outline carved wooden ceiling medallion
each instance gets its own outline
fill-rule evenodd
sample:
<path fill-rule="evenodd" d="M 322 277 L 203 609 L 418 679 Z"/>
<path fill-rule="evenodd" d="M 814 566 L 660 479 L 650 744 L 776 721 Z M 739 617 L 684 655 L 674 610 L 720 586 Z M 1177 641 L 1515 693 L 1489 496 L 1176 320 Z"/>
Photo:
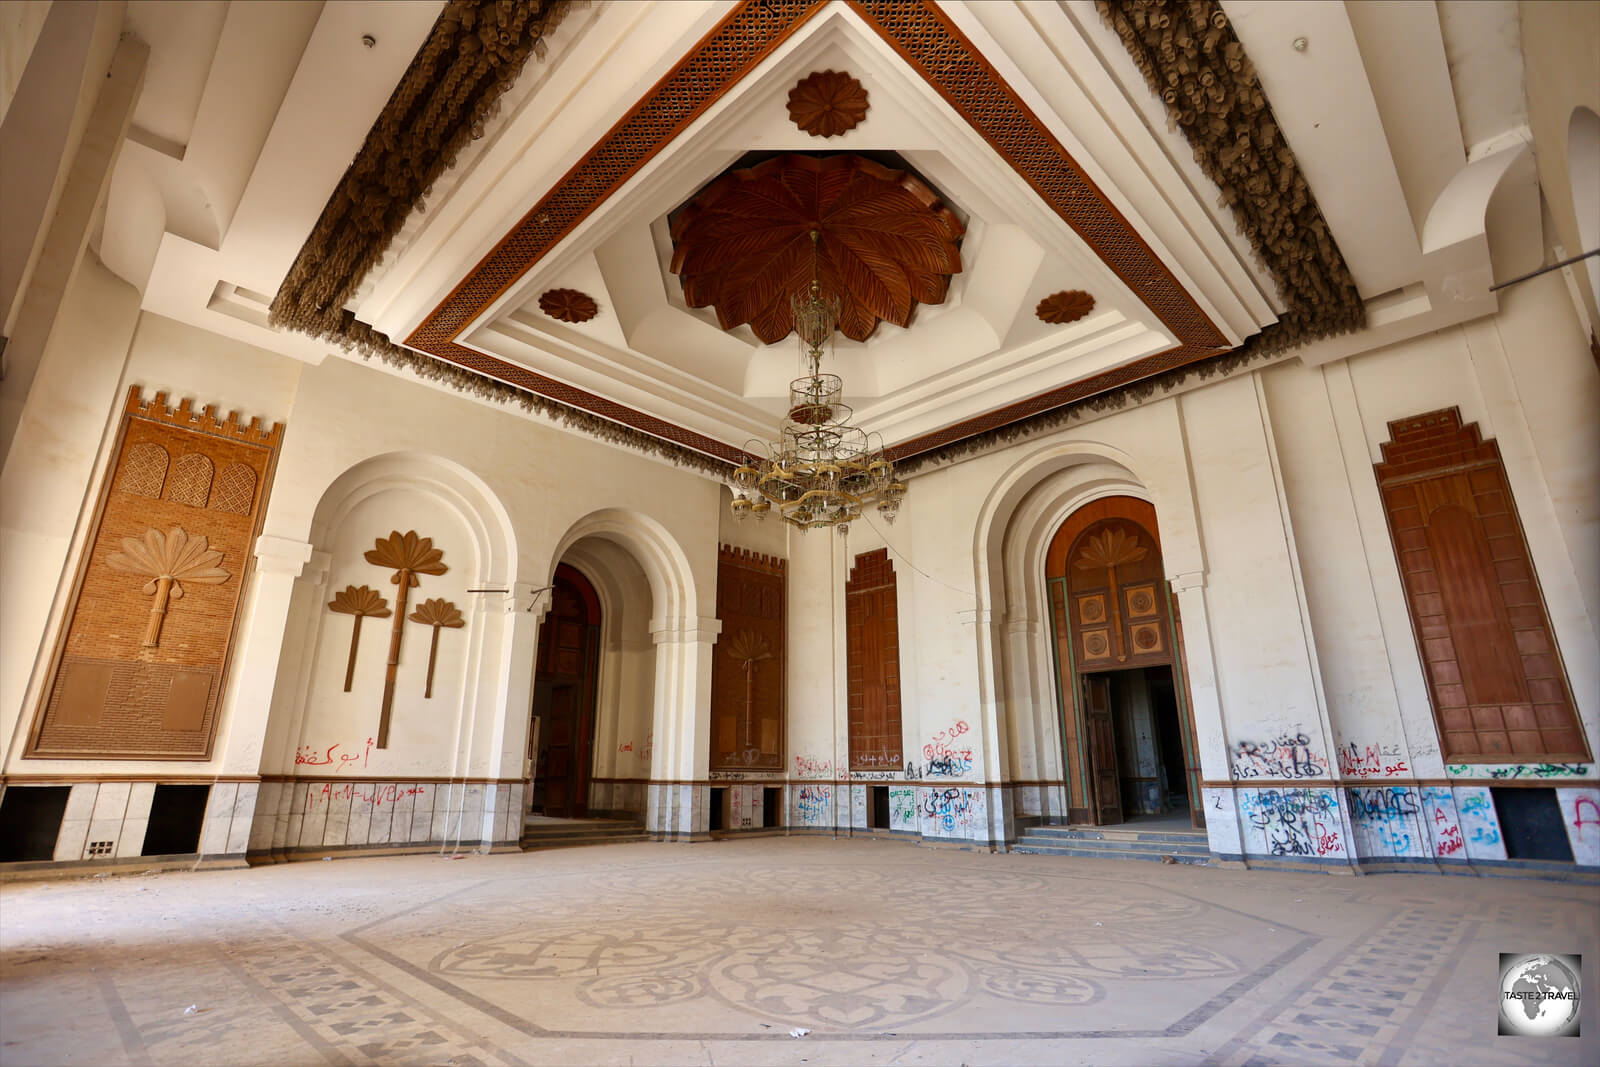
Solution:
<path fill-rule="evenodd" d="M 577 324 L 587 322 L 596 316 L 598 309 L 596 301 L 589 295 L 580 291 L 566 288 L 549 289 L 541 295 L 539 301 L 540 309 L 547 315 L 560 321 Z"/>
<path fill-rule="evenodd" d="M 810 286 L 813 267 L 812 231 L 818 231 L 816 262 L 822 289 L 840 299 L 839 331 L 855 341 L 866 341 L 880 320 L 907 327 L 917 303 L 943 303 L 951 276 L 962 269 L 959 246 L 965 228 L 933 189 L 915 177 L 854 155 L 843 154 L 819 159 L 800 155 L 781 155 L 752 168 L 727 172 L 707 186 L 674 220 L 672 271 L 680 276 L 686 300 L 691 307 L 714 306 L 723 330 L 747 323 L 763 343 L 774 344 L 788 335 L 794 325 L 790 299 Z"/>
<path fill-rule="evenodd" d="M 1092 295 L 1080 290 L 1063 290 L 1050 295 L 1041 300 L 1036 307 L 1036 315 L 1041 321 L 1051 324 L 1066 324 L 1082 318 L 1091 312 L 1095 305 L 1095 299 Z"/>
<path fill-rule="evenodd" d="M 861 124 L 868 110 L 868 94 L 859 81 L 846 72 L 826 70 L 812 73 L 797 83 L 788 96 L 788 115 L 800 130 L 825 139 L 843 133 Z"/>

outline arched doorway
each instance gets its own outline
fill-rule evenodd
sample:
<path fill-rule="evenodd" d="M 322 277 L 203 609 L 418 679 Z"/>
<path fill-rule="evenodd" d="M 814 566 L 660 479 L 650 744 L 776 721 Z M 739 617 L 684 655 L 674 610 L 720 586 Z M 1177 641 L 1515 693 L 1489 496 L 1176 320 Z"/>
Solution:
<path fill-rule="evenodd" d="M 592 771 L 600 644 L 600 600 L 592 584 L 576 568 L 559 563 L 553 579 L 552 606 L 540 633 L 534 686 L 532 730 L 536 764 L 530 808 L 547 816 L 581 818 L 587 814 L 590 778 Z"/>
<path fill-rule="evenodd" d="M 1199 768 L 1182 664 L 1181 631 L 1175 602 L 1166 583 L 1153 505 L 1135 497 L 1110 495 L 1073 511 L 1055 534 L 1045 559 L 1063 726 L 1063 760 L 1068 772 L 1068 821 L 1107 825 L 1143 818 L 1203 826 Z"/>

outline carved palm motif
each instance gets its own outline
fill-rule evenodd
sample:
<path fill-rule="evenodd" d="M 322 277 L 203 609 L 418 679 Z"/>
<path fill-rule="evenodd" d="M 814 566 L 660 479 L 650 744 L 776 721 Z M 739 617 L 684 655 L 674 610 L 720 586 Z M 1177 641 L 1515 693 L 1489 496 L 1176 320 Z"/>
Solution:
<path fill-rule="evenodd" d="M 354 615 L 353 626 L 344 687 L 345 693 L 351 690 L 362 621 L 364 617 L 386 618 L 391 615 L 385 598 L 365 585 L 359 586 L 350 585 L 343 591 L 337 594 L 328 606 L 334 612 Z"/>
<path fill-rule="evenodd" d="M 398 586 L 376 747 L 381 749 L 386 747 L 409 589 L 419 585 L 418 574 L 441 575 L 449 569 L 442 562 L 442 550 L 433 548 L 431 538 L 420 537 L 414 530 L 402 534 L 396 530 L 387 538 L 376 538 L 375 547 L 364 554 L 366 561 L 377 566 L 395 569 L 390 582 Z"/>
<path fill-rule="evenodd" d="M 460 628 L 465 626 L 465 621 L 454 603 L 442 598 L 431 598 L 424 601 L 409 617 L 411 621 L 431 626 L 432 634 L 424 698 L 431 698 L 440 628 Z"/>
<path fill-rule="evenodd" d="M 1116 573 L 1116 567 L 1144 560 L 1149 549 L 1139 544 L 1137 536 L 1120 529 L 1104 529 L 1100 535 L 1089 537 L 1074 567 L 1085 570 L 1103 567 L 1107 571 L 1111 612 L 1111 629 L 1117 661 L 1125 661 L 1127 657 L 1122 631 L 1122 619 Z"/>
<path fill-rule="evenodd" d="M 141 591 L 155 597 L 141 647 L 156 647 L 169 601 L 183 598 L 183 582 L 211 585 L 220 584 L 231 578 L 230 573 L 216 566 L 222 560 L 223 552 L 209 549 L 206 536 L 192 538 L 180 527 L 175 527 L 164 534 L 154 528 L 148 529 L 142 539 L 124 538 L 121 552 L 110 554 L 106 562 L 113 569 L 150 578 Z"/>
<path fill-rule="evenodd" d="M 965 229 L 935 191 L 916 178 L 855 155 L 814 157 L 784 154 L 749 169 L 728 172 L 709 185 L 679 215 L 672 226 L 674 254 L 670 269 L 681 277 L 685 299 L 691 307 L 715 306 L 720 326 L 728 330 L 747 322 L 760 340 L 768 345 L 784 339 L 795 326 L 791 298 L 808 292 L 813 274 L 813 230 L 819 234 L 814 257 L 822 291 L 840 299 L 839 331 L 853 340 L 866 341 L 880 320 L 906 327 L 917 303 L 941 304 L 951 276 L 962 269 L 959 243 Z"/>
<path fill-rule="evenodd" d="M 740 663 L 746 677 L 746 704 L 744 716 L 744 745 L 747 750 L 753 746 L 752 731 L 754 692 L 753 688 L 755 667 L 758 662 L 772 658 L 772 653 L 766 637 L 748 630 L 740 630 L 732 639 L 727 649 L 727 654 Z"/>

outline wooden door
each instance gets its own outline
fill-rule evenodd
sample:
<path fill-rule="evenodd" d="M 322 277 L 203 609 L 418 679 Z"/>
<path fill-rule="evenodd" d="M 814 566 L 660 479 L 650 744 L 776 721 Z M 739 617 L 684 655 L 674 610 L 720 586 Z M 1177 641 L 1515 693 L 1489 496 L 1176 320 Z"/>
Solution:
<path fill-rule="evenodd" d="M 585 577 L 563 564 L 557 567 L 552 608 L 541 630 L 536 673 L 536 705 L 541 712 L 538 777 L 542 782 L 543 814 L 578 819 L 587 815 L 587 800 L 591 771 L 599 640 L 599 599 Z"/>
<path fill-rule="evenodd" d="M 1123 823 L 1110 679 L 1104 675 L 1091 674 L 1082 676 L 1084 720 L 1088 736 L 1093 788 L 1092 814 L 1097 825 Z"/>

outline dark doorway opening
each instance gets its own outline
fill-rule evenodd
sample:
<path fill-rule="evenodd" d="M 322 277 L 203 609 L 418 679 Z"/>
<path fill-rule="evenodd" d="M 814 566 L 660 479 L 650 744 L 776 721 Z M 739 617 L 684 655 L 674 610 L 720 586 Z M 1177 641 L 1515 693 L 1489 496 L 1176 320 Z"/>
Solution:
<path fill-rule="evenodd" d="M 727 826 L 728 789 L 724 787 L 713 787 L 710 791 L 709 816 L 708 831 L 717 832 L 725 830 Z"/>
<path fill-rule="evenodd" d="M 582 818 L 588 814 L 589 781 L 592 771 L 600 633 L 599 598 L 590 582 L 576 569 L 561 563 L 555 571 L 551 609 L 540 631 L 533 701 L 534 779 L 529 808 L 551 817 Z"/>
<path fill-rule="evenodd" d="M 1140 819 L 1159 820 L 1186 826 L 1192 822 L 1180 712 L 1170 665 L 1083 674 L 1082 708 L 1088 760 L 1091 820 L 1102 826 Z"/>
<path fill-rule="evenodd" d="M 868 791 L 870 800 L 868 824 L 869 828 L 886 830 L 890 829 L 890 805 L 889 788 L 885 786 L 871 786 Z"/>
<path fill-rule="evenodd" d="M 781 790 L 776 788 L 764 788 L 762 792 L 762 826 L 769 828 L 781 825 L 780 813 Z"/>
<path fill-rule="evenodd" d="M 0 801 L 0 862 L 52 861 L 71 786 L 28 787 L 10 786 Z"/>
<path fill-rule="evenodd" d="M 1561 809 L 1554 788 L 1505 787 L 1490 789 L 1505 845 L 1508 859 L 1527 859 L 1572 862 L 1574 858 Z"/>
<path fill-rule="evenodd" d="M 142 856 L 186 855 L 198 852 L 202 827 L 210 790 L 210 785 L 158 784 L 155 788 L 142 852 Z"/>

